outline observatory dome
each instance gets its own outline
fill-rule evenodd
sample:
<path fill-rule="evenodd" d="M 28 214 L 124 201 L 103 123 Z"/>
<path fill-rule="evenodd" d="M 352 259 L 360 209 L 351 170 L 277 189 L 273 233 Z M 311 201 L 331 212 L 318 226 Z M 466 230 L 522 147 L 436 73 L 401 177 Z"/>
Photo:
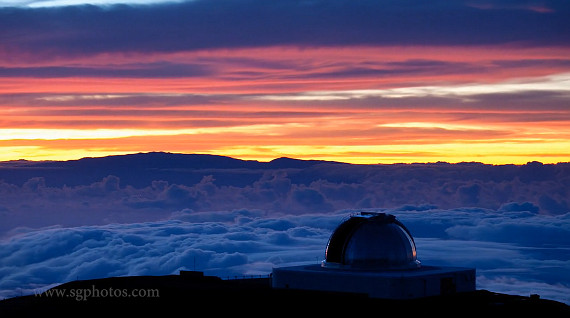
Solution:
<path fill-rule="evenodd" d="M 324 267 L 375 270 L 398 270 L 419 268 L 421 263 L 417 260 L 415 243 L 408 229 L 392 215 L 381 213 L 362 212 L 352 216 L 338 226 L 329 239 L 326 249 Z"/>

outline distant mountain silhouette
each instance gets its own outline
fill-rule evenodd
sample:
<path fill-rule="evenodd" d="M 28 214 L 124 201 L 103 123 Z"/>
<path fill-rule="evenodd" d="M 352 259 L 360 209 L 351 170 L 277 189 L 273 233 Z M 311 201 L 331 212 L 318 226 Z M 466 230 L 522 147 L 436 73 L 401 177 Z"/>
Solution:
<path fill-rule="evenodd" d="M 97 316 L 102 315 L 116 316 L 123 314 L 129 317 L 162 315 L 181 315 L 194 316 L 204 314 L 215 316 L 220 315 L 234 317 L 239 315 L 271 317 L 277 315 L 288 317 L 315 315 L 329 317 L 347 314 L 352 316 L 367 315 L 395 315 L 405 317 L 412 316 L 427 317 L 434 313 L 437 317 L 484 316 L 498 317 L 531 316 L 566 317 L 570 312 L 570 307 L 562 303 L 543 299 L 537 296 L 527 297 L 493 293 L 485 290 L 408 300 L 373 299 L 360 294 L 283 289 L 271 289 L 270 278 L 261 278 L 226 280 L 210 276 L 202 276 L 200 272 L 183 272 L 182 275 L 121 277 L 69 282 L 51 289 L 40 295 L 18 297 L 0 301 L 0 312 L 8 317 L 39 316 L 54 315 L 58 317 L 68 317 L 88 314 Z M 143 295 L 147 297 L 132 297 Z"/>
<path fill-rule="evenodd" d="M 280 158 L 267 162 L 262 162 L 250 160 L 242 160 L 224 156 L 201 154 L 185 154 L 158 152 L 132 154 L 64 161 L 14 161 L 7 163 L 0 163 L 0 180 L 19 185 L 34 177 L 44 177 L 47 186 L 74 186 L 88 184 L 99 181 L 110 175 L 119 177 L 121 182 L 136 187 L 145 187 L 155 180 L 163 180 L 178 184 L 191 185 L 200 181 L 206 172 L 218 180 L 220 185 L 228 185 L 243 186 L 259 179 L 265 169 L 301 169 L 324 163 L 335 163 L 326 161 Z"/>
<path fill-rule="evenodd" d="M 58 162 L 50 161 L 42 162 L 38 162 L 37 166 L 52 167 L 59 166 L 63 163 L 71 167 L 84 168 L 95 166 L 105 166 L 109 168 L 136 168 L 173 169 L 177 168 L 188 169 L 264 169 L 271 168 L 276 169 L 299 168 L 303 168 L 331 161 L 308 160 L 302 160 L 283 157 L 267 162 L 263 162 L 252 160 L 245 160 L 237 159 L 225 156 L 204 154 L 188 154 L 157 152 L 151 152 L 147 153 L 141 153 L 93 158 L 84 158 L 77 160 Z"/>
<path fill-rule="evenodd" d="M 297 168 L 301 169 L 311 167 L 315 165 L 326 163 L 341 164 L 343 163 L 331 161 L 311 160 L 302 160 L 289 158 L 285 157 L 281 157 L 273 160 L 268 163 L 267 167 L 274 169 L 284 169 Z"/>

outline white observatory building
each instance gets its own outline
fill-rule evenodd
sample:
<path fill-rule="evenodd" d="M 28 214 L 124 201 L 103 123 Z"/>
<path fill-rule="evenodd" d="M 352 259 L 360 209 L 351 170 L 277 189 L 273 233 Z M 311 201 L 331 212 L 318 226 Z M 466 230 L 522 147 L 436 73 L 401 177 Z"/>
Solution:
<path fill-rule="evenodd" d="M 417 259 L 415 242 L 408 229 L 391 214 L 363 212 L 352 216 L 340 224 L 330 237 L 326 248 L 325 259 L 321 265 L 317 264 L 275 268 L 272 272 L 272 288 L 283 288 L 361 293 L 373 298 L 406 299 L 469 291 L 475 291 L 475 269 L 469 268 L 430 266 L 422 265 Z"/>

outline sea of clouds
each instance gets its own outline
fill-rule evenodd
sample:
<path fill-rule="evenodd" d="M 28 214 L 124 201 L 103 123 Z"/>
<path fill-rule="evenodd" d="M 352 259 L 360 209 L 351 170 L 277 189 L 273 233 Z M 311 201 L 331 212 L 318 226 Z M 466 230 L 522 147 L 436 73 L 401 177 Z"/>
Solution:
<path fill-rule="evenodd" d="M 358 210 L 342 210 L 314 213 L 281 215 L 253 209 L 243 209 L 230 211 L 198 212 L 183 208 L 163 220 L 135 223 L 121 223 L 68 227 L 54 226 L 38 229 L 22 229 L 0 242 L 0 298 L 32 293 L 67 281 L 130 275 L 159 275 L 176 274 L 181 270 L 197 270 L 224 278 L 245 275 L 268 275 L 273 267 L 300 264 L 320 263 L 324 258 L 324 252 L 329 236 L 340 222 Z M 539 214 L 532 203 L 508 203 L 496 210 L 481 208 L 440 209 L 430 205 L 407 205 L 391 209 L 367 209 L 393 214 L 407 226 L 415 238 L 419 259 L 422 264 L 475 267 L 477 272 L 477 288 L 518 295 L 538 294 L 542 297 L 570 303 L 570 214 L 548 215 Z"/>
<path fill-rule="evenodd" d="M 545 165 L 534 162 L 520 166 L 511 165 L 497 166 L 472 163 L 458 164 L 375 165 L 316 164 L 301 168 L 266 168 L 262 169 L 230 168 L 221 163 L 209 169 L 199 169 L 183 166 L 179 168 L 138 168 L 135 159 L 125 159 L 124 166 L 117 167 L 96 163 L 74 170 L 64 164 L 43 169 L 33 165 L 15 168 L 0 167 L 0 239 L 9 237 L 23 228 L 42 228 L 57 225 L 67 227 L 116 223 L 135 223 L 168 219 L 173 212 L 190 209 L 196 212 L 229 211 L 241 208 L 264 211 L 267 215 L 286 214 L 329 213 L 346 209 L 399 208 L 407 205 L 429 207 L 449 210 L 465 207 L 473 207 L 504 211 L 516 209 L 547 215 L 558 215 L 570 212 L 570 164 Z M 93 173 L 99 165 L 101 173 Z"/>
<path fill-rule="evenodd" d="M 419 259 L 423 264 L 474 267 L 477 272 L 477 288 L 518 295 L 538 294 L 542 297 L 570 303 L 570 164 L 545 165 L 535 162 L 524 165 L 493 166 L 474 163 L 450 164 L 443 163 L 404 165 L 351 165 L 283 160 L 251 167 L 249 163 L 215 157 L 176 156 L 171 154 L 142 154 L 131 156 L 49 163 L 12 162 L 0 164 L 0 298 L 29 294 L 64 282 L 114 276 L 176 274 L 181 270 L 196 270 L 222 277 L 270 274 L 273 267 L 321 262 L 329 236 L 342 220 L 361 210 L 392 213 L 408 227 L 415 239 Z"/>

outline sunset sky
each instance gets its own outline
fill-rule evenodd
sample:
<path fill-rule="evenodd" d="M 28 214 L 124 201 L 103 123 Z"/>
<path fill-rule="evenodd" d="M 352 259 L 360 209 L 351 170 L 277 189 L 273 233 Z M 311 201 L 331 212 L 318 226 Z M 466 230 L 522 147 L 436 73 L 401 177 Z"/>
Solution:
<path fill-rule="evenodd" d="M 164 2 L 152 1 L 0 0 L 0 160 L 62 160 L 151 151 L 212 154 L 264 161 L 284 156 L 361 163 L 459 162 L 470 161 L 498 164 L 538 161 L 549 163 L 570 161 L 570 1 L 465 0 L 461 1 L 359 1 L 207 0 Z"/>

